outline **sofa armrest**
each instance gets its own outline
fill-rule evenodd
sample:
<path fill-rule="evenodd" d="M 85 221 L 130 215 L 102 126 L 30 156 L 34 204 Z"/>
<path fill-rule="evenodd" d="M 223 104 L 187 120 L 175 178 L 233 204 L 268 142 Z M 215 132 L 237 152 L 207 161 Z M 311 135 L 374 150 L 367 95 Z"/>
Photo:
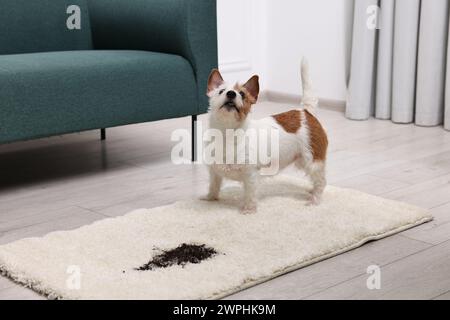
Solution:
<path fill-rule="evenodd" d="M 89 0 L 89 10 L 94 48 L 111 50 L 116 49 L 153 51 L 180 55 L 189 61 L 192 66 L 197 82 L 199 106 L 199 114 L 207 111 L 206 85 L 208 76 L 212 68 L 217 68 L 217 34 L 216 11 L 216 0 Z"/>

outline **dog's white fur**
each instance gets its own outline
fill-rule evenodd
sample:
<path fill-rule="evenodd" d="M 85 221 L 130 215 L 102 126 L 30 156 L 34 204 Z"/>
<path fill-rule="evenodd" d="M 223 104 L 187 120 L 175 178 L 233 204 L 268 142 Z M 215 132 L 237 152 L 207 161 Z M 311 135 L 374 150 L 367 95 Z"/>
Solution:
<path fill-rule="evenodd" d="M 318 204 L 326 184 L 325 171 L 325 160 L 321 161 L 314 160 L 310 139 L 310 128 L 306 117 L 305 110 L 313 113 L 318 103 L 318 98 L 313 94 L 307 61 L 303 58 L 301 69 L 303 88 L 303 107 L 300 111 L 301 119 L 300 129 L 295 133 L 288 133 L 272 116 L 259 120 L 251 120 L 246 115 L 243 119 L 239 119 L 237 110 L 228 110 L 223 107 L 227 100 L 226 93 L 233 90 L 236 94 L 235 104 L 238 109 L 244 108 L 244 101 L 237 89 L 237 85 L 232 85 L 217 80 L 209 86 L 208 93 L 210 100 L 210 127 L 222 131 L 225 138 L 227 129 L 267 129 L 277 129 L 279 133 L 279 159 L 271 159 L 278 162 L 280 170 L 293 163 L 300 169 L 304 170 L 311 180 L 313 185 L 309 201 L 310 204 Z M 256 197 L 256 189 L 262 165 L 258 164 L 213 164 L 209 166 L 210 180 L 209 193 L 205 199 L 210 201 L 218 199 L 221 186 L 224 178 L 241 181 L 244 187 L 244 203 L 241 209 L 244 214 L 255 212 L 257 208 Z M 234 146 L 235 150 L 244 150 L 235 142 Z M 226 150 L 226 143 L 223 144 Z M 222 154 L 226 155 L 227 151 Z"/>

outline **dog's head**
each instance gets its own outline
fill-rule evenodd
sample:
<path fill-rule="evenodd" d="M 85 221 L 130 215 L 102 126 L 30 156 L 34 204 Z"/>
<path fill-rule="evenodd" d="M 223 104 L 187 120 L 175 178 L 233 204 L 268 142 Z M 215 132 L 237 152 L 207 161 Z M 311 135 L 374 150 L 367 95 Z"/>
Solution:
<path fill-rule="evenodd" d="M 214 69 L 209 76 L 207 92 L 210 102 L 210 111 L 217 121 L 222 122 L 226 128 L 237 127 L 245 121 L 251 109 L 252 105 L 256 103 L 259 95 L 259 76 L 252 76 L 246 83 L 242 85 L 237 83 L 233 85 L 227 84 L 223 79 L 220 73 L 217 69 Z"/>

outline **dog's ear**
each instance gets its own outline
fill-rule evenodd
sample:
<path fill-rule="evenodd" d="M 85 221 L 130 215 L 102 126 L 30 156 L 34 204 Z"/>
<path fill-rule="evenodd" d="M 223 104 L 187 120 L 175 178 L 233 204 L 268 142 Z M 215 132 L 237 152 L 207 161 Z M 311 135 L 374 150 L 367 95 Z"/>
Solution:
<path fill-rule="evenodd" d="M 252 76 L 243 87 L 246 88 L 249 93 L 255 100 L 255 103 L 257 99 L 258 99 L 260 87 L 259 86 L 259 77 L 256 75 Z"/>
<path fill-rule="evenodd" d="M 224 81 L 218 69 L 213 69 L 210 74 L 209 77 L 208 81 L 207 94 L 209 97 L 209 94 L 220 86 L 224 83 Z"/>

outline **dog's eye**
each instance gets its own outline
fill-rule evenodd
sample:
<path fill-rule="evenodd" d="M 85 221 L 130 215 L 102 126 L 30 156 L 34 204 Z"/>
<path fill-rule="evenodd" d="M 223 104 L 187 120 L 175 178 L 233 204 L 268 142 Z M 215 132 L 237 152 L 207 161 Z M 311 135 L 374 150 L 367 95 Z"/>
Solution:
<path fill-rule="evenodd" d="M 240 91 L 240 96 L 241 94 L 242 99 L 245 99 L 246 96 L 244 92 L 242 91 Z"/>
<path fill-rule="evenodd" d="M 223 89 L 219 91 L 219 95 L 223 94 L 225 90 Z"/>

